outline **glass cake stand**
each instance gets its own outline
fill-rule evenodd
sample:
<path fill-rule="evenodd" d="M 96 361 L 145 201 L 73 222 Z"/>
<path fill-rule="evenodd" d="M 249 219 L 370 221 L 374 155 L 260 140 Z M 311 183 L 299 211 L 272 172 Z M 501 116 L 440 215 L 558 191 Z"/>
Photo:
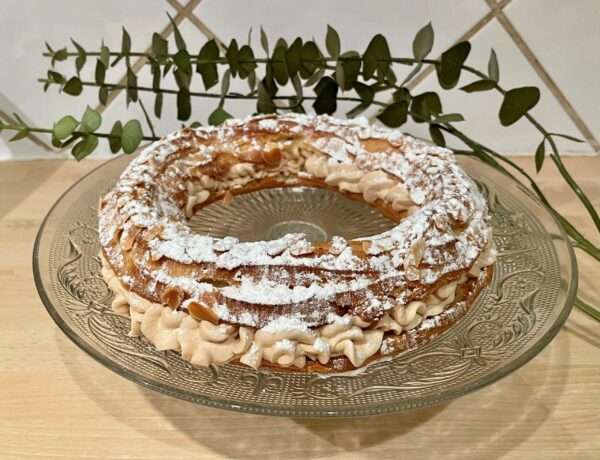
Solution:
<path fill-rule="evenodd" d="M 97 204 L 100 196 L 108 191 L 132 157 L 121 156 L 98 167 L 67 190 L 52 208 L 42 224 L 35 243 L 33 258 L 34 277 L 39 294 L 50 315 L 66 335 L 87 353 L 113 371 L 143 386 L 183 399 L 213 407 L 263 414 L 300 417 L 359 416 L 392 412 L 436 404 L 459 397 L 498 380 L 517 369 L 538 354 L 555 336 L 570 313 L 576 290 L 577 270 L 574 255 L 564 233 L 551 214 L 516 183 L 482 163 L 469 159 L 460 160 L 468 173 L 475 178 L 489 201 L 494 229 L 494 239 L 499 252 L 492 283 L 485 289 L 465 316 L 447 331 L 426 345 L 386 361 L 375 363 L 362 372 L 326 376 L 308 373 L 257 370 L 234 364 L 195 369 L 175 352 L 159 352 L 143 339 L 128 337 L 129 321 L 113 313 L 110 308 L 112 294 L 100 274 L 99 247 L 97 232 Z M 392 223 L 373 208 L 335 193 L 318 189 L 298 187 L 266 190 L 237 197 L 229 204 L 215 203 L 203 209 L 189 223 L 194 230 L 218 236 L 232 235 L 244 240 L 276 238 L 290 231 L 303 231 L 312 239 L 321 240 L 337 235 L 352 238 L 378 233 L 391 227 Z"/>

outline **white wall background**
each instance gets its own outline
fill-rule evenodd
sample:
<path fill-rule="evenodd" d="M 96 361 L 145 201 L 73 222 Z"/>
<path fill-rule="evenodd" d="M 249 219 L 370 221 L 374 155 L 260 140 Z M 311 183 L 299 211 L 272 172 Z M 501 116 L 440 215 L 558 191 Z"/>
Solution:
<path fill-rule="evenodd" d="M 490 48 L 496 49 L 500 64 L 501 82 L 505 87 L 529 85 L 538 86 L 543 94 L 533 113 L 549 130 L 568 133 L 586 139 L 585 144 L 563 143 L 562 147 L 569 153 L 598 153 L 600 149 L 600 0 L 430 0 L 426 1 L 386 0 L 366 2 L 359 0 L 306 0 L 302 2 L 275 0 L 107 0 L 100 1 L 62 0 L 2 0 L 0 11 L 0 41 L 3 45 L 0 69 L 0 117 L 7 121 L 15 111 L 31 124 L 48 127 L 64 114 L 81 115 L 87 104 L 97 107 L 97 89 L 88 89 L 79 97 L 57 94 L 56 89 L 44 94 L 37 78 L 45 76 L 50 61 L 41 57 L 46 40 L 57 49 L 68 44 L 71 36 L 86 48 L 99 48 L 101 38 L 117 51 L 120 47 L 122 25 L 126 26 L 132 36 L 134 49 L 142 50 L 149 46 L 152 32 L 161 32 L 172 40 L 166 12 L 175 17 L 191 49 L 198 50 L 207 35 L 214 34 L 226 43 L 233 37 L 245 43 L 249 27 L 253 28 L 253 43 L 258 50 L 258 31 L 262 25 L 274 44 L 275 38 L 314 37 L 322 44 L 327 24 L 333 25 L 340 33 L 343 48 L 364 51 L 369 39 L 376 33 L 382 33 L 388 38 L 393 55 L 410 55 L 412 38 L 418 29 L 431 19 L 436 33 L 435 56 L 459 39 L 469 38 L 474 45 L 468 62 L 485 70 Z M 531 153 L 539 142 L 539 136 L 524 120 L 508 128 L 501 128 L 496 116 L 500 102 L 499 96 L 489 93 L 469 95 L 456 90 L 442 93 L 445 112 L 461 111 L 467 119 L 461 127 L 475 138 L 501 151 L 509 153 Z M 47 146 L 49 140 L 46 136 L 8 144 L 9 132 L 0 133 L 0 159 L 66 158 L 67 152 L 51 152 Z M 125 108 L 125 99 L 122 95 L 102 110 L 106 128 L 116 119 L 143 118 L 138 105 Z M 163 118 L 155 123 L 158 131 L 163 134 L 178 127 L 174 102 L 165 96 Z M 214 109 L 215 101 L 195 100 L 192 118 L 202 120 Z M 413 92 L 418 93 L 438 86 L 435 73 L 423 76 Z M 253 111 L 253 102 L 227 105 L 230 112 L 241 117 Z M 106 81 L 119 81 L 125 70 L 120 66 L 109 73 Z M 58 69 L 69 75 L 74 74 L 73 61 L 59 64 Z M 138 74 L 140 84 L 150 84 L 149 69 L 143 68 Z M 102 143 L 94 157 L 109 156 L 108 149 Z M 81 74 L 84 79 L 93 79 L 93 63 Z M 152 94 L 141 94 L 148 108 L 152 108 Z M 404 129 L 419 134 L 421 127 L 408 124 Z"/>

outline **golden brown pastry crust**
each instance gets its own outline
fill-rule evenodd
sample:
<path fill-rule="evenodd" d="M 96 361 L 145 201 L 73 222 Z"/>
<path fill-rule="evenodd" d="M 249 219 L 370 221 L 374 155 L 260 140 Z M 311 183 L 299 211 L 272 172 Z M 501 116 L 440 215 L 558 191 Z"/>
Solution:
<path fill-rule="evenodd" d="M 202 321 L 260 330 L 289 319 L 302 323 L 302 327 L 315 328 L 332 324 L 340 317 L 354 317 L 365 331 L 393 309 L 433 296 L 436 291 L 453 282 L 455 286 L 477 264 L 476 270 L 492 263 L 493 253 L 487 205 L 474 184 L 459 167 L 450 151 L 431 146 L 393 131 L 331 118 L 291 115 L 233 120 L 218 128 L 185 129 L 150 147 L 128 166 L 115 187 L 101 200 L 99 231 L 104 259 L 128 291 L 152 303 L 183 311 Z M 265 188 L 308 185 L 342 192 L 351 199 L 364 200 L 379 209 L 399 225 L 386 233 L 350 242 L 343 239 L 310 243 L 302 235 L 287 235 L 277 241 L 244 243 L 233 238 L 218 239 L 195 234 L 187 227 L 186 218 L 217 199 L 227 202 L 237 195 Z M 483 253 L 490 252 L 492 259 L 482 262 Z"/>

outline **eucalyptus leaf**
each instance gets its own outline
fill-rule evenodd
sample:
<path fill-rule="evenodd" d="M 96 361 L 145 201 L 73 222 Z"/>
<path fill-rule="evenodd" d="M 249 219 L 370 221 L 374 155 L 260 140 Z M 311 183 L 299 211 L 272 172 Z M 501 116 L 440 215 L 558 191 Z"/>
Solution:
<path fill-rule="evenodd" d="M 483 79 L 471 83 L 464 86 L 459 89 L 468 93 L 486 91 L 494 89 L 496 86 L 496 82 L 490 79 Z"/>
<path fill-rule="evenodd" d="M 434 31 L 431 23 L 429 23 L 419 30 L 414 38 L 412 46 L 413 50 L 413 57 L 419 61 L 421 61 L 426 58 L 431 51 L 433 47 L 434 39 Z"/>
<path fill-rule="evenodd" d="M 161 73 L 161 68 L 159 64 L 154 62 L 151 66 L 152 82 L 152 88 L 155 93 L 159 93 L 160 91 Z"/>
<path fill-rule="evenodd" d="M 257 68 L 257 64 L 254 61 L 255 58 L 252 50 L 249 45 L 245 45 L 240 48 L 239 53 L 239 72 L 240 78 L 244 79 L 248 77 L 252 71 Z"/>
<path fill-rule="evenodd" d="M 276 113 L 276 107 L 269 93 L 262 82 L 258 84 L 258 90 L 257 109 L 258 113 Z"/>
<path fill-rule="evenodd" d="M 265 90 L 269 95 L 270 97 L 274 97 L 278 91 L 278 87 L 275 82 L 272 76 L 270 75 L 265 75 L 265 76 L 261 82 Z"/>
<path fill-rule="evenodd" d="M 309 79 L 307 79 L 304 85 L 306 87 L 310 87 L 312 86 L 320 80 L 323 76 L 325 72 L 325 68 L 320 68 L 317 72 L 312 75 Z"/>
<path fill-rule="evenodd" d="M 67 59 L 68 57 L 68 52 L 66 48 L 67 47 L 65 47 L 54 52 L 52 56 L 51 62 L 51 66 L 54 66 L 55 62 L 61 62 Z"/>
<path fill-rule="evenodd" d="M 93 134 L 87 134 L 76 143 L 71 150 L 71 154 L 79 161 L 91 154 L 97 148 L 98 144 L 98 138 Z"/>
<path fill-rule="evenodd" d="M 106 68 L 102 61 L 99 58 L 96 62 L 95 71 L 95 83 L 100 86 L 104 84 L 106 75 Z"/>
<path fill-rule="evenodd" d="M 104 65 L 105 68 L 108 68 L 109 66 L 110 53 L 109 48 L 103 44 L 101 45 L 100 56 L 100 60 Z"/>
<path fill-rule="evenodd" d="M 52 82 L 53 83 L 59 84 L 63 84 L 67 81 L 66 80 L 64 76 L 58 72 L 52 70 L 48 70 L 47 74 L 48 80 Z"/>
<path fill-rule="evenodd" d="M 289 101 L 292 112 L 296 113 L 305 114 L 306 112 L 302 104 L 301 100 L 296 97 L 292 97 L 288 99 L 290 100 Z"/>
<path fill-rule="evenodd" d="M 249 74 L 247 78 L 248 86 L 251 93 L 255 92 L 257 82 L 256 73 L 253 69 Z"/>
<path fill-rule="evenodd" d="M 122 59 L 126 56 L 129 61 L 129 55 L 131 51 L 131 39 L 129 34 L 123 26 L 122 30 L 121 51 L 119 57 L 118 55 L 111 65 L 114 66 Z"/>
<path fill-rule="evenodd" d="M 227 49 L 226 54 L 226 58 L 229 65 L 229 69 L 234 77 L 237 75 L 239 66 L 239 50 L 238 45 L 236 39 L 232 39 Z"/>
<path fill-rule="evenodd" d="M 500 81 L 499 80 L 499 67 L 498 63 L 497 56 L 494 50 L 492 48 L 490 55 L 490 57 L 488 63 L 488 75 L 490 79 L 496 82 Z"/>
<path fill-rule="evenodd" d="M 359 53 L 355 51 L 348 51 L 340 55 L 338 62 L 342 63 L 344 74 L 344 85 L 343 89 L 348 90 L 352 89 L 353 85 L 357 80 L 358 76 L 360 72 L 362 62 Z"/>
<path fill-rule="evenodd" d="M 196 129 L 202 127 L 202 123 L 198 121 L 194 121 L 188 126 L 191 128 Z"/>
<path fill-rule="evenodd" d="M 229 91 L 231 74 L 230 69 L 226 70 L 223 76 L 221 83 L 221 104 Z"/>
<path fill-rule="evenodd" d="M 93 109 L 88 105 L 82 117 L 81 122 L 81 130 L 87 133 L 91 133 L 95 131 L 100 127 L 102 120 L 100 113 Z"/>
<path fill-rule="evenodd" d="M 280 46 L 286 48 L 287 50 L 287 43 L 285 39 L 284 38 L 280 38 L 276 41 L 274 49 L 275 48 L 280 47 Z"/>
<path fill-rule="evenodd" d="M 379 120 L 387 126 L 394 128 L 398 127 L 402 125 L 407 121 L 408 105 L 408 101 L 402 101 L 398 102 L 394 102 L 386 107 L 377 117 Z"/>
<path fill-rule="evenodd" d="M 426 92 L 413 97 L 411 107 L 412 116 L 415 122 L 419 123 L 424 122 L 441 113 L 442 113 L 442 105 L 438 94 L 434 92 Z"/>
<path fill-rule="evenodd" d="M 137 102 L 138 98 L 137 81 L 137 76 L 133 71 L 128 65 L 126 76 L 127 87 L 126 91 L 127 101 L 127 105 L 130 102 Z"/>
<path fill-rule="evenodd" d="M 363 56 L 363 76 L 365 80 L 371 79 L 377 70 L 378 79 L 382 82 L 384 80 L 388 69 L 391 65 L 391 55 L 387 41 L 383 35 L 377 34 L 372 39 L 367 47 Z"/>
<path fill-rule="evenodd" d="M 220 106 L 218 108 L 211 113 L 208 119 L 208 123 L 211 125 L 219 125 L 223 123 L 226 119 L 232 118 L 232 115 L 227 112 Z"/>
<path fill-rule="evenodd" d="M 410 92 L 407 88 L 403 87 L 400 87 L 394 92 L 392 96 L 394 101 L 396 102 L 405 101 L 409 102 L 411 101 L 411 97 Z"/>
<path fill-rule="evenodd" d="M 178 50 L 182 50 L 186 49 L 186 44 L 181 33 L 180 32 L 177 24 L 171 16 L 167 13 L 168 16 L 171 24 L 173 28 L 173 31 L 175 39 L 176 46 Z"/>
<path fill-rule="evenodd" d="M 339 87 L 343 90 L 345 86 L 345 81 L 344 70 L 343 65 L 341 61 L 336 62 L 335 78 L 336 82 L 337 82 Z"/>
<path fill-rule="evenodd" d="M 367 107 L 373 102 L 375 94 L 375 90 L 370 86 L 360 82 L 354 82 L 353 88 L 362 101 L 362 104 L 365 104 Z"/>
<path fill-rule="evenodd" d="M 299 100 L 303 100 L 303 90 L 302 83 L 298 75 L 295 75 L 292 79 L 292 84 L 294 88 L 296 95 Z"/>
<path fill-rule="evenodd" d="M 79 121 L 73 117 L 69 115 L 62 117 L 59 121 L 54 123 L 53 128 L 53 136 L 57 138 L 60 141 L 64 140 L 74 132 L 79 125 Z"/>
<path fill-rule="evenodd" d="M 261 26 L 260 31 L 260 37 L 261 45 L 264 51 L 267 56 L 269 55 L 269 49 L 268 38 L 265 32 Z"/>
<path fill-rule="evenodd" d="M 295 39 L 287 50 L 285 57 L 288 74 L 292 78 L 296 76 L 300 70 L 301 62 L 301 58 L 303 43 L 302 39 L 298 37 Z"/>
<path fill-rule="evenodd" d="M 508 126 L 516 122 L 522 117 L 538 103 L 540 96 L 539 88 L 533 87 L 518 87 L 510 90 L 506 92 L 499 113 L 499 117 L 500 121 L 503 126 Z"/>
<path fill-rule="evenodd" d="M 81 94 L 83 88 L 81 80 L 77 77 L 74 76 L 67 81 L 63 88 L 63 92 L 65 92 L 65 93 L 73 96 L 77 96 Z"/>
<path fill-rule="evenodd" d="M 157 118 L 160 118 L 162 114 L 163 100 L 163 93 L 159 92 L 155 94 L 154 107 L 154 113 Z"/>
<path fill-rule="evenodd" d="M 464 117 L 459 113 L 448 113 L 450 114 L 445 114 L 437 116 L 434 118 L 433 122 L 440 124 L 444 123 L 459 122 L 464 121 Z"/>
<path fill-rule="evenodd" d="M 445 89 L 450 89 L 456 86 L 460 78 L 462 67 L 470 52 L 471 46 L 469 42 L 460 42 L 444 52 L 441 57 L 440 62 L 436 67 L 436 70 L 440 86 Z"/>
<path fill-rule="evenodd" d="M 127 56 L 130 54 L 131 50 L 131 39 L 130 35 L 127 30 L 123 27 L 122 30 L 121 54 Z"/>
<path fill-rule="evenodd" d="M 51 144 L 53 147 L 58 149 L 63 148 L 63 144 L 60 140 L 56 138 L 54 134 L 52 134 L 51 139 Z M 0 125 L 0 127 L 0 133 L 2 130 Z"/>
<path fill-rule="evenodd" d="M 207 62 L 203 63 L 199 62 L 197 66 L 196 72 L 201 74 L 205 88 L 209 89 L 215 85 L 218 81 L 218 72 L 216 63 Z M 219 58 L 219 49 L 215 40 L 211 40 L 206 42 L 200 51 L 198 57 L 199 60 L 215 60 Z"/>
<path fill-rule="evenodd" d="M 433 125 L 429 125 L 429 130 L 430 136 L 433 142 L 437 145 L 442 147 L 446 147 L 446 142 L 443 134 L 441 130 L 438 126 Z"/>
<path fill-rule="evenodd" d="M 184 73 L 188 75 L 192 75 L 192 68 L 190 56 L 186 49 L 182 49 L 177 52 L 173 57 L 173 61 L 177 68 Z"/>
<path fill-rule="evenodd" d="M 536 172 L 540 173 L 539 172 L 542 168 L 545 157 L 545 137 L 540 143 L 537 148 L 535 154 L 535 160 Z"/>
<path fill-rule="evenodd" d="M 317 114 L 333 114 L 337 108 L 337 99 L 338 85 L 336 81 L 330 77 L 324 76 L 315 87 L 315 92 L 318 96 L 313 104 L 313 107 Z"/>
<path fill-rule="evenodd" d="M 116 121 L 113 126 L 110 132 L 109 143 L 110 150 L 114 154 L 118 152 L 121 148 L 122 130 L 123 132 L 122 124 L 120 121 Z"/>
<path fill-rule="evenodd" d="M 329 25 L 327 26 L 326 41 L 326 48 L 331 57 L 336 58 L 339 56 L 341 48 L 340 38 L 339 35 L 335 29 Z"/>
<path fill-rule="evenodd" d="M 87 58 L 87 54 L 84 48 L 73 39 L 71 37 L 71 42 L 72 42 L 76 49 L 78 54 L 76 59 L 75 62 L 76 71 L 78 75 L 85 65 Z"/>
<path fill-rule="evenodd" d="M 400 86 L 404 86 L 406 84 L 419 73 L 423 66 L 423 62 L 419 62 L 407 75 L 402 82 Z"/>
<path fill-rule="evenodd" d="M 307 79 L 313 76 L 319 69 L 323 68 L 322 56 L 315 42 L 313 41 L 308 41 L 303 44 L 301 55 L 300 74 L 303 79 Z"/>
<path fill-rule="evenodd" d="M 152 45 L 151 43 L 152 54 L 158 62 L 162 62 L 167 59 L 168 55 L 168 41 L 159 34 L 155 32 L 152 37 Z"/>
<path fill-rule="evenodd" d="M 142 140 L 143 136 L 141 125 L 139 121 L 135 119 L 130 120 L 123 126 L 121 136 L 121 142 L 123 151 L 128 154 L 133 153 L 137 149 L 140 144 Z"/>
<path fill-rule="evenodd" d="M 162 72 L 164 78 L 169 72 L 173 66 L 173 62 L 169 60 L 164 66 Z"/>
<path fill-rule="evenodd" d="M 174 71 L 174 77 L 178 88 L 181 89 L 187 89 L 189 90 L 192 75 L 184 72 L 182 69 L 178 68 Z"/>
<path fill-rule="evenodd" d="M 191 115 L 191 98 L 189 90 L 185 88 L 181 88 L 177 94 L 177 119 L 181 121 L 185 121 L 189 119 Z"/>
<path fill-rule="evenodd" d="M 287 68 L 286 56 L 287 52 L 287 46 L 283 43 L 278 43 L 275 47 L 272 58 L 272 65 L 273 75 L 275 79 L 280 85 L 286 85 L 289 79 L 289 74 Z"/>
<path fill-rule="evenodd" d="M 394 87 L 397 81 L 397 78 L 392 65 L 390 65 L 387 70 L 385 76 L 384 81 L 390 85 Z"/>
<path fill-rule="evenodd" d="M 108 100 L 109 92 L 108 87 L 104 86 L 100 86 L 98 93 L 98 96 L 100 104 L 106 106 Z"/>

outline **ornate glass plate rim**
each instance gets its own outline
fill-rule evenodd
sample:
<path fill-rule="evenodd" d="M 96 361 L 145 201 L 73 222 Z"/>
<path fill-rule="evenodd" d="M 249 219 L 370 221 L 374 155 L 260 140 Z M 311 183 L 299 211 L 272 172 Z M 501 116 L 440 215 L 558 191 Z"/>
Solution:
<path fill-rule="evenodd" d="M 499 195 L 512 196 L 513 203 L 518 202 L 524 217 L 530 220 L 540 233 L 532 232 L 532 238 L 553 245 L 554 269 L 558 269 L 558 293 L 553 305 L 545 305 L 541 315 L 536 310 L 536 296 L 544 288 L 539 286 L 531 293 L 518 295 L 524 284 L 523 279 L 532 274 L 539 277 L 538 284 L 546 282 L 551 271 L 546 264 L 535 270 L 518 270 L 508 274 L 498 283 L 498 268 L 491 286 L 478 300 L 464 319 L 426 346 L 369 368 L 368 372 L 355 376 L 347 375 L 325 378 L 315 375 L 307 382 L 312 389 L 301 388 L 305 396 L 314 391 L 312 402 L 307 400 L 295 405 L 269 403 L 269 397 L 282 388 L 286 378 L 293 374 L 247 370 L 238 383 L 252 383 L 253 391 L 249 400 L 237 401 L 221 397 L 203 395 L 152 378 L 122 364 L 84 338 L 73 324 L 66 320 L 64 307 L 53 302 L 47 290 L 50 286 L 44 278 L 44 263 L 49 263 L 50 246 L 55 235 L 49 230 L 61 220 L 55 214 L 62 203 L 77 192 L 82 183 L 101 176 L 112 168 L 111 178 L 130 160 L 119 157 L 97 167 L 66 190 L 49 211 L 40 227 L 33 250 L 33 273 L 38 292 L 48 312 L 60 328 L 71 340 L 92 357 L 116 373 L 145 387 L 182 399 L 212 407 L 268 415 L 309 417 L 362 416 L 394 412 L 438 404 L 451 400 L 493 383 L 519 368 L 533 358 L 555 337 L 571 311 L 577 288 L 577 266 L 573 251 L 562 228 L 549 211 L 519 184 L 482 163 L 471 159 L 460 159 L 465 169 L 483 185 L 490 201 Z M 364 402 L 364 397 L 406 393 L 419 388 L 409 381 L 408 386 L 388 385 L 385 374 L 419 372 L 424 370 L 412 368 L 422 350 L 429 350 L 428 358 L 438 359 L 446 353 L 456 359 L 442 375 L 454 372 L 459 384 L 436 389 L 435 394 L 405 399 L 391 397 L 382 402 Z M 471 340 L 474 329 L 482 340 L 494 340 L 513 348 L 517 343 L 513 338 L 520 331 L 530 332 L 538 316 L 547 315 L 542 332 L 532 338 L 519 353 L 514 353 L 491 372 L 469 380 L 462 375 L 466 363 L 478 363 L 485 367 L 487 361 L 494 362 L 494 349 L 487 350 Z M 488 304 L 510 303 L 511 301 L 530 315 L 520 313 L 510 328 L 514 330 L 495 335 L 493 313 L 489 313 L 461 336 L 454 334 L 452 345 L 448 349 L 448 334 L 465 322 L 474 309 L 484 311 Z M 533 249 L 517 249 L 504 253 L 509 259 L 525 252 L 535 254 L 540 251 L 537 246 Z M 213 383 L 219 379 L 219 368 L 213 367 L 206 370 Z M 239 373 L 239 366 L 227 365 Z"/>

